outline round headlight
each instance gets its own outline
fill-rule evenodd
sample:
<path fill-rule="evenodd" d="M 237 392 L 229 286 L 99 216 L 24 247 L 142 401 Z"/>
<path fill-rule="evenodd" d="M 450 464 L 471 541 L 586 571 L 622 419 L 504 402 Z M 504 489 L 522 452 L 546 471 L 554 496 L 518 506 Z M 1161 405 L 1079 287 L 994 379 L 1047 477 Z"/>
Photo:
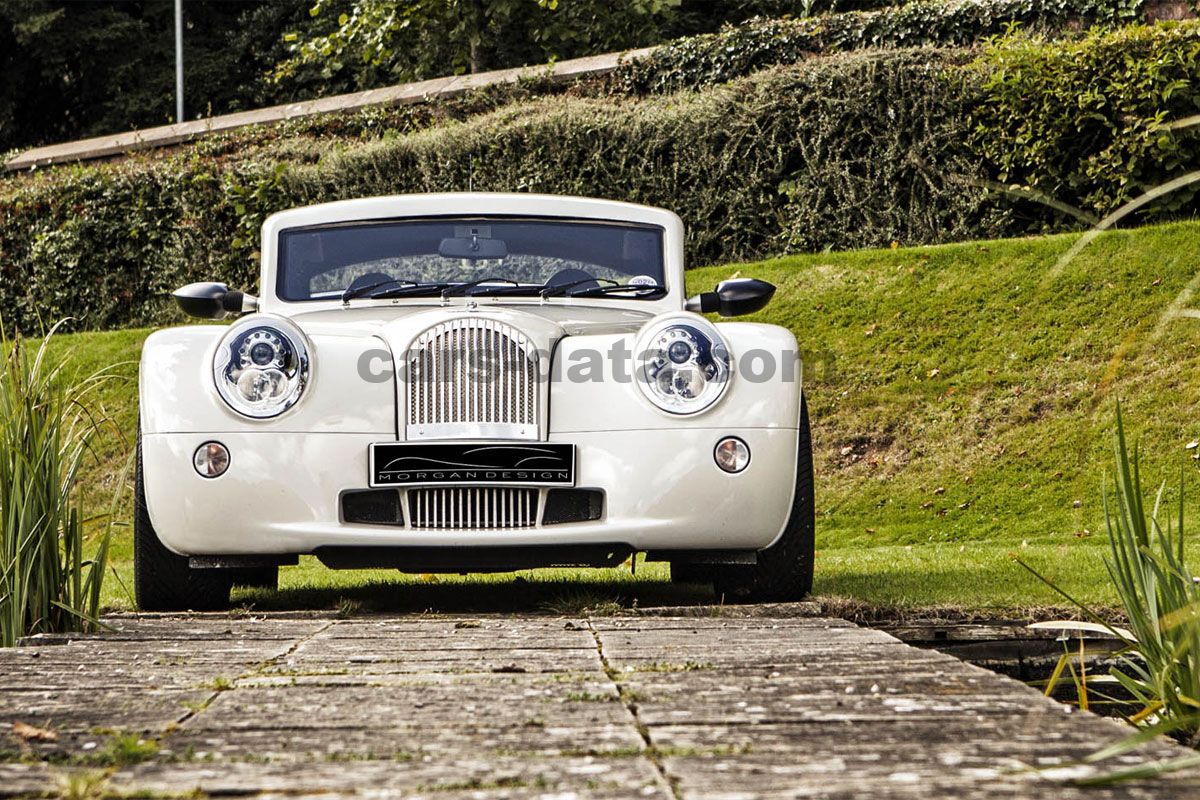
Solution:
<path fill-rule="evenodd" d="M 662 410 L 678 414 L 693 414 L 705 410 L 719 399 L 727 387 L 730 374 L 730 357 L 726 344 L 713 326 L 701 318 L 675 317 L 661 322 L 646 330 L 640 338 L 639 384 L 647 398 Z"/>
<path fill-rule="evenodd" d="M 226 403 L 237 412 L 249 417 L 263 419 L 277 416 L 293 406 L 299 399 L 308 381 L 310 361 L 304 337 L 296 327 L 286 320 L 273 318 L 266 320 L 259 317 L 233 327 L 222 340 L 216 353 L 213 366 L 216 389 Z"/>

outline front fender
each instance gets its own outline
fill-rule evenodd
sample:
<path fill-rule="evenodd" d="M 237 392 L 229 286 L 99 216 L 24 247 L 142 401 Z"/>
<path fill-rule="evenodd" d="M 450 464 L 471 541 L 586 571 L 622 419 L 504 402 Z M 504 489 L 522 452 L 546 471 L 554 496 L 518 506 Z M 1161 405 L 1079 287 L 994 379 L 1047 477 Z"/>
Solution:
<path fill-rule="evenodd" d="M 735 365 L 728 389 L 712 408 L 690 417 L 671 414 L 650 403 L 635 382 L 637 334 L 612 334 L 573 336 L 562 339 L 554 353 L 550 393 L 550 429 L 553 434 L 573 432 L 662 429 L 667 428 L 717 429 L 730 428 L 797 429 L 803 378 L 796 338 L 787 328 L 759 323 L 731 322 L 715 326 L 727 342 Z"/>
<path fill-rule="evenodd" d="M 142 433 L 305 432 L 370 433 L 393 439 L 396 433 L 396 379 L 385 358 L 364 365 L 364 354 L 388 353 L 386 344 L 375 336 L 310 335 L 312 375 L 304 394 L 295 406 L 276 418 L 261 420 L 247 418 L 230 409 L 216 391 L 212 369 L 214 351 L 228 327 L 216 325 L 197 325 L 161 330 L 148 337 L 143 346 L 139 370 L 139 410 Z"/>

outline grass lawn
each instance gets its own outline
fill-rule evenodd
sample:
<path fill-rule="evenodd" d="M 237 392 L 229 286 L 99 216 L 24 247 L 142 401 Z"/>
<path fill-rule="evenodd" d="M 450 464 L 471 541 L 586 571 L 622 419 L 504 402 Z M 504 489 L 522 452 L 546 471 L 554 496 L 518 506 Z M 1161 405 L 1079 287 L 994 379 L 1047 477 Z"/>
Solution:
<path fill-rule="evenodd" d="M 733 274 L 763 278 L 780 287 L 773 303 L 751 319 L 789 326 L 801 341 L 816 450 L 818 551 L 816 593 L 887 605 L 1012 609 L 1055 602 L 1055 596 L 1015 563 L 1016 554 L 1088 601 L 1110 603 L 1115 597 L 1106 587 L 1101 480 L 1110 461 L 1115 402 L 1120 399 L 1145 454 L 1143 476 L 1152 487 L 1167 479 L 1173 493 L 1181 474 L 1193 488 L 1197 463 L 1187 445 L 1200 437 L 1200 371 L 1196 370 L 1200 319 L 1176 313 L 1200 302 L 1191 296 L 1200 286 L 1200 223 L 1184 223 L 1105 234 L 1058 273 L 1051 268 L 1075 237 L 1061 236 L 906 249 L 811 255 L 690 271 L 689 288 L 700 291 Z M 703 598 L 699 590 L 668 586 L 660 565 L 599 572 L 551 571 L 485 578 L 330 572 L 309 561 L 283 572 L 284 593 L 239 595 L 258 606 L 364 604 L 425 608 L 489 602 L 494 610 L 553 604 L 564 598 L 616 597 L 643 605 Z M 146 330 L 65 335 L 58 344 L 82 374 L 107 365 L 119 378 L 102 387 L 102 401 L 113 422 L 88 465 L 84 492 L 91 512 L 106 511 L 132 443 L 136 415 L 135 364 Z M 127 585 L 130 555 L 127 496 L 118 515 L 115 568 Z M 113 608 L 130 604 L 119 581 L 111 581 L 106 592 Z M 1199 494 L 1193 489 L 1186 503 L 1194 519 Z"/>
<path fill-rule="evenodd" d="M 929 544 L 819 549 L 815 594 L 835 601 L 848 600 L 884 614 L 907 610 L 938 608 L 950 612 L 1045 615 L 1045 608 L 1070 605 L 1017 563 L 1017 557 L 1081 601 L 1100 608 L 1114 605 L 1116 598 L 1107 585 L 1102 561 L 1104 546 L 1067 546 L 1050 543 L 974 543 L 957 545 Z M 235 589 L 234 604 L 259 610 L 330 609 L 353 611 L 450 611 L 493 612 L 540 610 L 571 614 L 585 608 L 601 612 L 610 607 L 709 604 L 719 603 L 709 587 L 670 585 L 665 564 L 639 562 L 635 575 L 626 567 L 602 570 L 551 569 L 492 575 L 405 575 L 390 571 L 330 571 L 312 557 L 303 557 L 300 565 L 281 570 L 281 592 Z M 132 565 L 126 548 L 116 564 L 117 578 L 106 585 L 107 606 L 112 609 L 132 609 Z"/>

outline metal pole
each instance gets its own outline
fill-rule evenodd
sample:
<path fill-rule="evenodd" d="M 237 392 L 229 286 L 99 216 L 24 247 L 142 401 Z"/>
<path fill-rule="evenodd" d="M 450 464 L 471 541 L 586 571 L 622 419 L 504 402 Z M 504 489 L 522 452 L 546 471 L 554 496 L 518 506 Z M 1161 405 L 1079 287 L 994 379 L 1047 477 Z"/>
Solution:
<path fill-rule="evenodd" d="M 184 119 L 183 70 L 183 27 L 182 0 L 175 0 L 174 4 L 175 12 L 175 54 L 176 68 L 175 72 L 176 94 L 176 114 L 177 122 L 182 123 Z"/>

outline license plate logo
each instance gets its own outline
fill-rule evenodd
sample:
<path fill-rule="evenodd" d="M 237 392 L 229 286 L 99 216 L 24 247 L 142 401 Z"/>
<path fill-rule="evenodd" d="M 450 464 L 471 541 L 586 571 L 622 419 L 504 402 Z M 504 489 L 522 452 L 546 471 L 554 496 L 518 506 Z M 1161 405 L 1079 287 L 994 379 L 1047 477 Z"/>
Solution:
<path fill-rule="evenodd" d="M 541 485 L 574 486 L 575 448 L 573 444 L 549 443 L 509 444 L 481 443 L 378 443 L 370 446 L 370 486 L 412 486 L 454 484 L 501 485 Z"/>

